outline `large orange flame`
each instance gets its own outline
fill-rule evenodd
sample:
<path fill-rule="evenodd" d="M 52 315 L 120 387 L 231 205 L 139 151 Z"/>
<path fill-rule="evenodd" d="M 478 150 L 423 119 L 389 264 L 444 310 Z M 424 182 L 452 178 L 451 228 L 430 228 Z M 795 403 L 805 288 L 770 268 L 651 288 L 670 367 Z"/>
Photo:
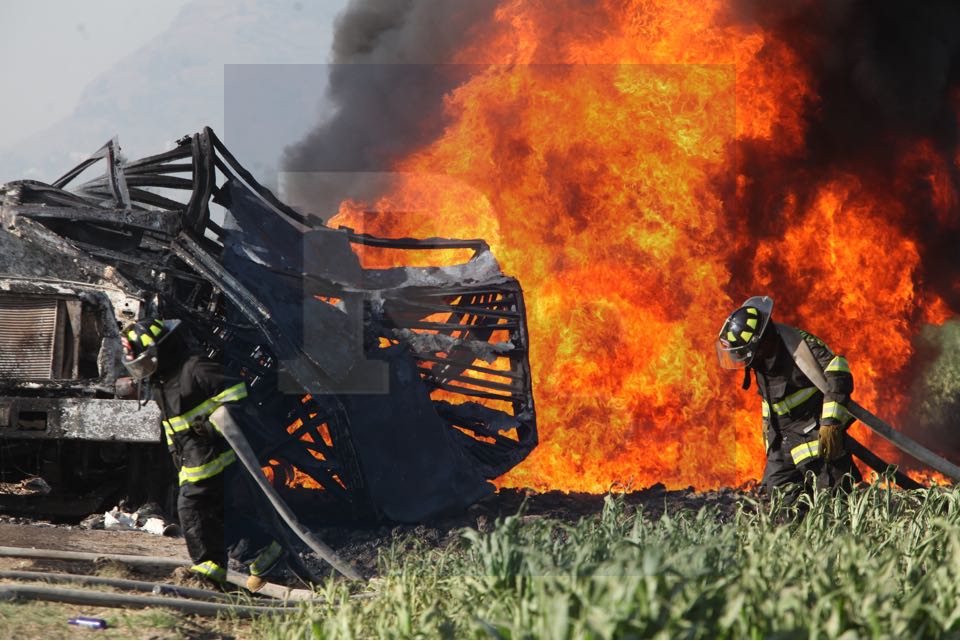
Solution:
<path fill-rule="evenodd" d="M 851 360 L 861 402 L 894 416 L 907 401 L 893 381 L 911 357 L 916 321 L 941 322 L 952 314 L 944 302 L 923 289 L 915 274 L 920 260 L 917 243 L 902 236 L 895 222 L 907 214 L 895 199 L 896 184 L 879 190 L 855 173 L 840 173 L 804 186 L 764 213 L 784 220 L 780 236 L 754 239 L 746 219 L 730 214 L 758 176 L 739 173 L 739 143 L 759 143 L 772 160 L 794 157 L 803 150 L 805 114 L 818 100 L 800 56 L 768 33 L 733 22 L 723 2 L 609 1 L 586 12 L 575 2 L 504 2 L 490 24 L 477 25 L 454 62 L 489 64 L 446 97 L 447 127 L 440 138 L 399 162 L 399 183 L 376 203 L 344 203 L 333 222 L 386 236 L 486 237 L 506 272 L 519 277 L 526 294 L 541 446 L 499 482 L 504 485 L 600 492 L 618 484 L 716 487 L 756 479 L 763 468 L 758 396 L 739 390 L 740 377 L 719 369 L 713 350 L 715 334 L 726 315 L 748 294 L 770 294 L 781 303 L 779 318 L 816 333 Z M 934 171 L 929 178 L 946 215 L 955 215 L 956 196 Z M 409 213 L 370 218 L 368 209 Z M 922 159 L 927 150 L 921 145 L 910 153 Z"/>

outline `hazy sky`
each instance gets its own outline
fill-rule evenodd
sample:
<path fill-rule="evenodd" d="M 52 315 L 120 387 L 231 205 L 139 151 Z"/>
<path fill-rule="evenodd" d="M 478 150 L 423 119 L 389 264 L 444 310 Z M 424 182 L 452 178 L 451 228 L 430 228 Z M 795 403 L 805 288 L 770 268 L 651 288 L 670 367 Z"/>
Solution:
<path fill-rule="evenodd" d="M 3 98 L 0 102 L 0 148 L 8 147 L 31 134 L 52 124 L 71 113 L 85 85 L 114 64 L 166 29 L 178 12 L 190 0 L 82 0 L 0 0 L 0 23 L 4 26 L 0 41 L 0 75 L 3 79 Z"/>
<path fill-rule="evenodd" d="M 324 98 L 334 19 L 348 0 L 26 0 L 0 0 L 0 72 L 3 77 L 0 104 L 0 183 L 22 178 L 52 180 L 116 135 L 126 156 L 133 158 L 163 151 L 181 136 L 211 125 L 261 180 L 272 185 L 284 147 L 295 142 L 324 118 L 328 106 Z M 225 85 L 226 68 L 235 69 L 233 86 Z"/>

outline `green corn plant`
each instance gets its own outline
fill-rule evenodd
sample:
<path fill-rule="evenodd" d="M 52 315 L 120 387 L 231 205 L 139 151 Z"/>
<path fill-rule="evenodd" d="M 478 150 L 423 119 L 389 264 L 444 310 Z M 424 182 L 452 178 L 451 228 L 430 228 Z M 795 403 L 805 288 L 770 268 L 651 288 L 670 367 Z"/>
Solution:
<path fill-rule="evenodd" d="M 630 506 L 622 495 L 606 496 L 601 513 L 572 522 L 526 516 L 523 512 L 498 520 L 492 533 L 464 530 L 459 541 L 434 550 L 407 536 L 381 551 L 372 598 L 350 598 L 359 588 L 332 577 L 320 589 L 325 602 L 312 604 L 292 613 L 255 621 L 254 634 L 271 638 L 712 638 L 828 637 L 953 638 L 960 636 L 960 488 L 937 487 L 907 492 L 877 482 L 848 492 L 775 493 L 765 499 L 745 497 L 731 515 L 709 505 L 697 510 L 668 509 L 660 517 Z"/>

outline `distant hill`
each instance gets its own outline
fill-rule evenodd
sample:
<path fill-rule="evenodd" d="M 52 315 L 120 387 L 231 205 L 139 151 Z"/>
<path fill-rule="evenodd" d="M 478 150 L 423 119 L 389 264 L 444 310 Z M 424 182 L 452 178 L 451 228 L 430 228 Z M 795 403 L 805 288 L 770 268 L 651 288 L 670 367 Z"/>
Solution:
<path fill-rule="evenodd" d="M 199 0 L 185 6 L 168 29 L 92 81 L 84 91 L 72 115 L 10 148 L 0 150 L 0 183 L 21 178 L 53 180 L 116 134 L 126 155 L 131 158 L 166 150 L 178 137 L 210 125 L 221 134 L 243 162 L 269 183 L 273 182 L 281 150 L 317 123 L 325 82 L 325 67 L 227 67 L 228 88 L 233 105 L 224 117 L 224 65 L 314 65 L 328 62 L 334 18 L 346 0 L 315 2 L 283 0 Z"/>

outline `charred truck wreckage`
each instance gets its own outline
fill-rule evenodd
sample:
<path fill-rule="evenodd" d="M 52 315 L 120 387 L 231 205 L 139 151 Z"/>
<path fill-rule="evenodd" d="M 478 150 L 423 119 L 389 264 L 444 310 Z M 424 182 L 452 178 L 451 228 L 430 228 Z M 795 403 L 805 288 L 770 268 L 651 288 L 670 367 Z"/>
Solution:
<path fill-rule="evenodd" d="M 0 509 L 72 516 L 93 512 L 125 495 L 133 502 L 151 499 L 171 505 L 176 477 L 162 443 L 156 403 L 144 403 L 123 373 L 118 333 L 126 323 L 151 316 L 181 319 L 193 344 L 247 383 L 260 423 L 243 426 L 243 434 L 270 484 L 303 519 L 316 515 L 411 522 L 468 506 L 492 491 L 491 480 L 520 463 L 537 444 L 523 294 L 519 282 L 503 274 L 484 240 L 384 239 L 329 226 L 284 204 L 252 178 L 210 129 L 181 139 L 173 150 L 131 162 L 122 161 L 115 140 L 51 184 L 23 179 L 0 187 L 0 479 L 7 488 L 35 475 L 44 478 L 54 490 L 44 497 L 0 493 Z M 358 254 L 365 250 L 403 255 L 411 250 L 473 251 L 468 261 L 442 267 L 363 268 Z"/>

